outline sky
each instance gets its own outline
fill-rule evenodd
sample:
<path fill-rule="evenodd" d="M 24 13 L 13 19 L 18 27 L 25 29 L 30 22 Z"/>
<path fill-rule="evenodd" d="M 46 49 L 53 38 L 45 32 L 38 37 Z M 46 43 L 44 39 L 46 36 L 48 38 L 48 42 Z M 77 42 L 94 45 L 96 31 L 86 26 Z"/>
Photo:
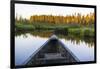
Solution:
<path fill-rule="evenodd" d="M 42 5 L 34 5 L 30 4 L 32 5 L 28 4 L 15 4 L 15 18 L 17 15 L 18 19 L 21 15 L 23 18 L 29 19 L 31 17 L 29 16 L 36 15 L 59 15 L 63 16 L 70 15 L 77 13 L 80 13 L 82 15 L 86 15 L 90 13 L 93 13 L 94 11 L 94 9 L 92 8 L 87 8 L 73 7 L 68 7 L 60 6 L 56 6 Z"/>

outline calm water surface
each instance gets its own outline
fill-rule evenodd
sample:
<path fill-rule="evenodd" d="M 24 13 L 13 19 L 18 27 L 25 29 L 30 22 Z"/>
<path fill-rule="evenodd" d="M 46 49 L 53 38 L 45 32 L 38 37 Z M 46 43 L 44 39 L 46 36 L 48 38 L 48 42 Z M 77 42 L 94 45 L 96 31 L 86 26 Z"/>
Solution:
<path fill-rule="evenodd" d="M 33 53 L 40 47 L 42 46 L 40 45 L 43 45 L 48 39 L 48 37 L 42 37 L 38 36 L 34 35 L 36 36 L 29 34 L 31 33 L 25 33 L 27 34 L 23 34 L 15 36 L 15 64 L 18 65 L 22 65 L 25 61 L 25 59 L 26 61 L 28 57 Z M 80 61 L 93 61 L 94 59 L 94 44 L 91 44 L 87 43 L 84 41 L 79 40 L 78 43 L 75 39 L 74 41 L 70 39 L 71 40 L 67 39 L 69 40 L 63 38 L 59 38 L 66 46 L 68 48 L 77 56 Z"/>

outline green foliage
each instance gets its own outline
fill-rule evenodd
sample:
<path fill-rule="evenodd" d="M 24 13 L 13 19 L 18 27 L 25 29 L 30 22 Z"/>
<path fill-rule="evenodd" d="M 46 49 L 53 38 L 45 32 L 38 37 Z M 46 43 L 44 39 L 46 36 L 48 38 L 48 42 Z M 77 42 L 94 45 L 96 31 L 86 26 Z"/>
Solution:
<path fill-rule="evenodd" d="M 18 24 L 19 23 L 15 24 L 16 29 L 18 32 L 18 30 L 22 31 L 29 30 L 35 30 L 35 27 L 32 25 L 30 25 Z"/>
<path fill-rule="evenodd" d="M 56 30 L 61 30 L 66 33 L 73 35 L 80 36 L 90 37 L 94 37 L 94 27 L 92 26 L 86 26 L 74 25 L 68 24 L 70 25 L 62 24 L 55 24 L 45 23 L 47 24 L 43 23 L 35 23 L 31 24 L 27 23 L 15 23 L 16 29 L 16 30 L 21 31 L 28 31 L 41 30 L 46 30 L 44 31 L 49 30 L 54 30 L 52 31 Z M 59 32 L 60 31 L 58 31 L 58 32 Z"/>
<path fill-rule="evenodd" d="M 79 36 L 82 34 L 82 30 L 80 28 L 76 28 L 76 29 L 71 28 L 68 30 L 69 34 L 71 34 Z"/>
<path fill-rule="evenodd" d="M 95 34 L 93 29 L 86 29 L 84 32 L 84 36 L 87 37 L 94 37 Z"/>

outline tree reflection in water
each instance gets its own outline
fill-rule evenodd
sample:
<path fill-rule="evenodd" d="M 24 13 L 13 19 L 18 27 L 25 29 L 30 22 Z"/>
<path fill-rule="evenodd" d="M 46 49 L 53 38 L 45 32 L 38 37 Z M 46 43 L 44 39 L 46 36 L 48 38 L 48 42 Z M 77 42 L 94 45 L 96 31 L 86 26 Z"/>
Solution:
<path fill-rule="evenodd" d="M 76 44 L 80 44 L 81 42 L 85 42 L 89 48 L 93 47 L 94 45 L 94 37 L 88 37 L 77 35 L 67 34 L 69 35 L 61 34 L 55 34 L 61 39 L 65 39 L 67 42 L 67 40 L 71 40 L 71 43 Z M 15 34 L 15 36 L 19 36 L 23 34 L 23 37 L 26 38 L 27 38 L 27 35 L 25 34 L 29 33 L 34 36 L 38 36 L 44 38 L 48 38 L 55 32 L 51 31 L 24 31 L 26 32 L 22 31 L 17 31 Z"/>

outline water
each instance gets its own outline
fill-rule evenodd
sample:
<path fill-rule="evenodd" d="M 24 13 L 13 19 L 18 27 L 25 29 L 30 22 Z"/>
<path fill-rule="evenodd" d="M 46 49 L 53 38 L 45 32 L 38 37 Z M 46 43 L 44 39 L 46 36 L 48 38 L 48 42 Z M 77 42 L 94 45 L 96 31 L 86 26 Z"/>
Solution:
<path fill-rule="evenodd" d="M 25 34 L 16 35 L 15 38 L 15 64 L 18 65 L 23 65 L 23 64 L 28 57 L 33 53 L 46 42 L 46 41 L 50 38 L 46 36 L 45 38 L 46 33 L 45 35 L 34 35 L 30 33 L 23 33 Z M 68 48 L 77 56 L 79 60 L 83 62 L 84 61 L 94 61 L 94 45 L 91 41 L 91 43 L 87 43 L 86 41 L 82 40 L 81 39 L 77 41 L 77 38 L 76 40 L 74 39 L 75 40 L 71 39 L 59 38 L 66 46 Z"/>

